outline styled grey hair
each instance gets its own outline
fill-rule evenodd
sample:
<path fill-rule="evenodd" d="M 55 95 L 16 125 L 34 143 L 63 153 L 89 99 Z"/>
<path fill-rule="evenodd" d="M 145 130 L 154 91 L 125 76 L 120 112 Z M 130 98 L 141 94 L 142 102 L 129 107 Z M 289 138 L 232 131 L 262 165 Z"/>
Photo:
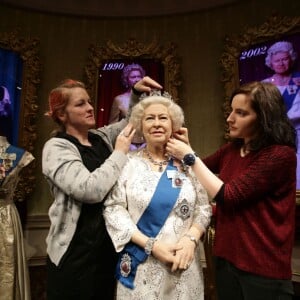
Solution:
<path fill-rule="evenodd" d="M 270 46 L 267 52 L 267 55 L 265 59 L 265 63 L 270 69 L 271 67 L 271 61 L 272 55 L 273 55 L 279 52 L 288 52 L 292 61 L 294 62 L 297 58 L 297 53 L 294 49 L 292 43 L 285 41 L 280 41 L 275 43 L 271 46 Z"/>
<path fill-rule="evenodd" d="M 163 96 L 156 95 L 150 96 L 144 98 L 132 108 L 131 116 L 130 117 L 129 122 L 133 124 L 134 128 L 136 128 L 138 134 L 142 135 L 142 119 L 144 115 L 144 110 L 153 104 L 160 104 L 165 106 L 168 110 L 172 123 L 172 132 L 176 132 L 183 126 L 184 122 L 184 113 L 181 107 L 177 104 L 171 99 Z"/>

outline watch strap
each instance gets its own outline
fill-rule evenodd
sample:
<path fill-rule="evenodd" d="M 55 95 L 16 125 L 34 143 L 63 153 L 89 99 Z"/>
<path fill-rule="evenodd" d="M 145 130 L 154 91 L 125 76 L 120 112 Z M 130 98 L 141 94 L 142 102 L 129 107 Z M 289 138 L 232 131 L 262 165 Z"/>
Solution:
<path fill-rule="evenodd" d="M 188 237 L 191 241 L 195 243 L 196 247 L 198 246 L 198 243 L 195 237 L 189 234 L 185 234 L 184 236 Z"/>

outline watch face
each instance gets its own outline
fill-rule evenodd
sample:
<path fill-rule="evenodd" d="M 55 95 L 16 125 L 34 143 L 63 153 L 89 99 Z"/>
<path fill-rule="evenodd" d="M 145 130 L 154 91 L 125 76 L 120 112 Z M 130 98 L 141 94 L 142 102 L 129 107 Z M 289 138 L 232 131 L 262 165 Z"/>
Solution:
<path fill-rule="evenodd" d="M 195 155 L 193 154 L 186 154 L 183 159 L 184 164 L 189 165 L 187 166 L 192 166 L 195 162 Z"/>

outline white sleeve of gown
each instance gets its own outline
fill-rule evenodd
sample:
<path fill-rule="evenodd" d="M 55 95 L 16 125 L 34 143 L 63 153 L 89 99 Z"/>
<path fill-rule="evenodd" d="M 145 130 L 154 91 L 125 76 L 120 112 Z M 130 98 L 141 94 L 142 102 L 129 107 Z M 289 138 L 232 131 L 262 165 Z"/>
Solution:
<path fill-rule="evenodd" d="M 129 161 L 122 171 L 122 173 L 117 182 L 109 194 L 105 201 L 104 217 L 105 219 L 107 229 L 115 248 L 117 252 L 121 252 L 125 246 L 131 239 L 132 234 L 137 230 L 137 226 L 132 219 L 127 209 L 128 205 L 127 201 L 126 182 L 133 170 L 133 165 L 132 167 Z"/>

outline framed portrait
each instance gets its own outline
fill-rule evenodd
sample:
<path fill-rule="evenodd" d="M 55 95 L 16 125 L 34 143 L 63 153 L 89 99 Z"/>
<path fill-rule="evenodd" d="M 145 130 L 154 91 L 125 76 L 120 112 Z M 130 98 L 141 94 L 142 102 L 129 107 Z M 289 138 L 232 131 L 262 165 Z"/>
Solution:
<path fill-rule="evenodd" d="M 88 63 L 85 69 L 87 80 L 87 88 L 95 103 L 95 110 L 97 126 L 99 127 L 116 122 L 125 116 L 128 108 L 130 91 L 133 84 L 145 76 L 149 76 L 160 83 L 164 88 L 164 90 L 170 93 L 176 102 L 178 99 L 178 88 L 181 84 L 179 73 L 180 68 L 174 44 L 170 44 L 165 47 L 154 41 L 149 44 L 143 44 L 133 39 L 129 39 L 122 45 L 117 45 L 109 40 L 105 46 L 91 45 L 89 49 L 90 53 Z"/>
<path fill-rule="evenodd" d="M 296 55 L 292 62 L 291 61 L 291 66 L 284 66 L 285 62 L 288 58 L 286 56 L 282 57 L 280 55 L 274 63 L 280 64 L 279 68 L 283 69 L 291 73 L 298 73 L 300 70 L 300 31 L 292 34 L 284 34 L 279 37 L 257 44 L 253 44 L 248 48 L 241 51 L 238 61 L 239 80 L 240 84 L 241 84 L 253 81 L 263 81 L 267 79 L 272 77 L 275 73 L 274 68 L 268 61 L 268 51 L 275 49 L 275 51 L 280 52 L 282 50 L 286 50 L 293 51 Z"/>
<path fill-rule="evenodd" d="M 39 62 L 38 52 L 39 40 L 32 38 L 24 38 L 19 36 L 18 32 L 0 33 L 0 126 L 1 134 L 6 136 L 10 144 L 20 147 L 30 152 L 33 152 L 36 138 L 36 124 L 35 120 L 38 107 L 36 102 L 37 96 L 36 92 L 39 81 L 40 61 Z M 15 200 L 23 200 L 33 189 L 35 179 L 34 172 L 35 163 L 31 163 L 22 174 L 15 196 Z"/>
<path fill-rule="evenodd" d="M 96 100 L 97 100 L 96 112 L 97 112 L 96 118 L 98 127 L 119 121 L 123 117 L 125 116 L 125 110 L 123 113 L 119 110 L 122 109 L 121 104 L 124 109 L 129 107 L 130 92 L 132 85 L 146 75 L 149 76 L 163 85 L 164 85 L 164 67 L 160 60 L 137 58 L 135 59 L 115 59 L 103 61 L 98 71 L 98 92 Z"/>

